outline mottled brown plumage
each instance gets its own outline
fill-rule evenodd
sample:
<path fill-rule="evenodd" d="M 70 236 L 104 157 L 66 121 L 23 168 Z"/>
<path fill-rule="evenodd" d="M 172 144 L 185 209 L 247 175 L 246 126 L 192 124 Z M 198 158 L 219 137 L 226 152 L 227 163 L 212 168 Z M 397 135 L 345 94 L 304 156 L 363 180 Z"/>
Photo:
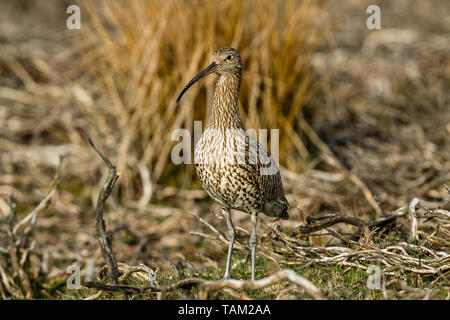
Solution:
<path fill-rule="evenodd" d="M 230 214 L 230 209 L 240 210 L 251 214 L 253 227 L 250 242 L 252 253 L 252 279 L 254 280 L 255 269 L 256 232 L 257 214 L 261 212 L 269 216 L 287 219 L 288 203 L 284 194 L 281 179 L 277 165 L 266 148 L 251 137 L 246 131 L 241 120 L 238 107 L 238 99 L 242 74 L 242 65 L 241 58 L 237 50 L 227 47 L 215 51 L 211 57 L 212 63 L 189 82 L 180 94 L 177 100 L 198 80 L 210 73 L 214 73 L 219 75 L 215 88 L 211 112 L 205 131 L 195 147 L 194 154 L 194 159 L 197 172 L 202 185 L 210 197 L 218 203 L 227 222 L 229 230 L 229 246 L 225 278 L 230 278 L 229 270 L 235 233 Z"/>

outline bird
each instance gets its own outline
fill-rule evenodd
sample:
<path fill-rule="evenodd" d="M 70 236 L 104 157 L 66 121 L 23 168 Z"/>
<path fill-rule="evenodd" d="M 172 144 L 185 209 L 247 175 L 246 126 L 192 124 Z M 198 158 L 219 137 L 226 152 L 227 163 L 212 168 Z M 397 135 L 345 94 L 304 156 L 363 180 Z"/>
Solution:
<path fill-rule="evenodd" d="M 248 134 L 245 128 L 239 113 L 238 100 L 242 76 L 242 60 L 238 51 L 231 47 L 225 47 L 214 51 L 211 55 L 211 63 L 187 83 L 176 99 L 178 104 L 187 90 L 197 81 L 210 74 L 217 75 L 210 113 L 204 132 L 194 147 L 194 163 L 196 171 L 202 186 L 206 192 L 219 206 L 228 228 L 228 251 L 224 279 L 231 279 L 230 267 L 233 248 L 236 235 L 230 212 L 231 208 L 251 215 L 252 228 L 249 243 L 251 251 L 251 281 L 255 280 L 255 261 L 257 241 L 256 229 L 259 213 L 285 220 L 289 218 L 288 211 L 289 204 L 285 196 L 278 166 L 269 152 L 265 147 Z"/>

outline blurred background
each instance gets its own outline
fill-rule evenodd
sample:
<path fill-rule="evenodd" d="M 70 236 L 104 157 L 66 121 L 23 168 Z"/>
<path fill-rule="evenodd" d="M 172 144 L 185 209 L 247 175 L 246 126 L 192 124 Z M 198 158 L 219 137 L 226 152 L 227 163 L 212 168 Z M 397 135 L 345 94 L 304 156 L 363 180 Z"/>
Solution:
<path fill-rule="evenodd" d="M 114 234 L 113 244 L 118 260 L 134 264 L 142 262 L 158 270 L 168 279 L 176 276 L 175 265 L 179 261 L 192 270 L 223 267 L 226 248 L 189 233 L 194 230 L 206 230 L 188 212 L 194 212 L 224 231 L 226 227 L 209 212 L 219 210 L 200 187 L 193 165 L 175 165 L 170 160 L 172 132 L 179 127 L 193 131 L 193 121 L 207 119 L 215 78 L 209 77 L 196 84 L 178 106 L 175 100 L 183 86 L 209 63 L 210 53 L 226 45 L 238 48 L 243 60 L 243 77 L 239 102 L 241 115 L 247 128 L 279 129 L 279 161 L 287 198 L 292 206 L 289 212 L 291 219 L 280 225 L 286 234 L 305 220 L 298 208 L 311 215 L 336 212 L 369 220 L 380 216 L 380 209 L 373 197 L 377 197 L 387 212 L 406 205 L 416 196 L 428 207 L 449 209 L 449 192 L 442 186 L 450 181 L 450 53 L 450 2 L 446 1 L 231 1 L 118 1 L 76 1 L 81 9 L 81 30 L 67 30 L 66 25 L 68 0 L 17 0 L 0 2 L 0 199 L 14 199 L 19 219 L 30 212 L 45 196 L 63 156 L 58 185 L 49 205 L 39 213 L 34 232 L 36 259 L 45 260 L 47 270 L 44 282 L 55 286 L 62 297 L 69 297 L 60 286 L 65 280 L 65 268 L 74 262 L 80 265 L 84 273 L 90 260 L 100 267 L 102 259 L 95 235 L 94 210 L 97 197 L 107 175 L 107 168 L 86 142 L 89 136 L 117 167 L 121 174 L 105 212 L 107 226 Z M 377 3 L 381 9 L 381 31 L 366 28 L 367 6 Z M 233 217 L 236 226 L 249 227 L 249 215 L 236 212 Z M 310 238 L 315 245 L 326 244 L 329 236 Z M 5 213 L 0 221 L 5 226 Z"/>

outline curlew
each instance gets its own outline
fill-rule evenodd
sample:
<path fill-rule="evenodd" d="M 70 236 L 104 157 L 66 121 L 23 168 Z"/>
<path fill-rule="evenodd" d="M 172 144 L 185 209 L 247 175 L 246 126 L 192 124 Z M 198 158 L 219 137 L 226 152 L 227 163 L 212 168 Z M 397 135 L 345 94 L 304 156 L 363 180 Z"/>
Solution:
<path fill-rule="evenodd" d="M 229 231 L 228 239 L 229 243 L 225 274 L 223 278 L 231 278 L 230 267 L 233 245 L 235 238 L 235 231 L 230 214 L 231 208 L 251 214 L 252 229 L 249 243 L 251 250 L 252 267 L 251 268 L 252 280 L 255 280 L 255 260 L 257 240 L 256 230 L 258 214 L 263 213 L 269 216 L 288 220 L 288 202 L 285 197 L 278 167 L 267 149 L 250 136 L 245 129 L 238 108 L 238 99 L 242 74 L 242 63 L 240 55 L 236 49 L 227 47 L 215 51 L 211 56 L 211 64 L 192 79 L 183 89 L 177 99 L 177 104 L 183 95 L 195 82 L 209 74 L 217 74 L 218 78 L 215 87 L 210 115 L 205 129 L 194 150 L 194 162 L 199 179 L 203 187 L 210 197 L 217 202 L 226 221 Z"/>

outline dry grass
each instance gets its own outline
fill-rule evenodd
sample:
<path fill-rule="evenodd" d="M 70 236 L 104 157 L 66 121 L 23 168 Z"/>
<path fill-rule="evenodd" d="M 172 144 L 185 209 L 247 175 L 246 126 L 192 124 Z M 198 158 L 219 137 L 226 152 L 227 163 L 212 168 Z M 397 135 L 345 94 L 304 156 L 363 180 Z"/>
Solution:
<path fill-rule="evenodd" d="M 79 80 L 80 72 L 85 74 L 83 88 L 91 88 L 85 93 L 90 97 L 98 95 L 106 99 L 94 102 L 91 107 L 80 106 L 87 117 L 97 119 L 89 134 L 104 138 L 106 147 L 118 154 L 117 164 L 122 171 L 121 186 L 125 200 L 135 199 L 143 195 L 145 187 L 140 184 L 148 180 L 155 183 L 171 184 L 166 177 L 177 178 L 176 186 L 190 187 L 194 176 L 193 166 L 171 166 L 170 153 L 174 143 L 170 143 L 171 133 L 180 127 L 193 131 L 193 120 L 206 120 L 208 111 L 205 105 L 209 104 L 212 97 L 212 78 L 202 82 L 194 88 L 182 105 L 175 104 L 176 97 L 184 84 L 209 63 L 209 56 L 215 49 L 226 46 L 238 47 L 244 62 L 244 75 L 240 99 L 241 109 L 247 128 L 284 128 L 280 138 L 280 157 L 289 169 L 298 171 L 304 168 L 309 154 L 296 131 L 298 113 L 314 92 L 313 87 L 314 74 L 309 61 L 318 38 L 314 22 L 319 10 L 311 1 L 247 2 L 223 1 L 219 2 L 199 1 L 189 4 L 178 1 L 144 1 L 140 2 L 82 1 L 81 5 L 88 13 L 89 22 L 84 25 L 77 40 L 81 50 L 80 58 L 69 74 Z M 299 153 L 303 160 L 298 161 Z"/>

